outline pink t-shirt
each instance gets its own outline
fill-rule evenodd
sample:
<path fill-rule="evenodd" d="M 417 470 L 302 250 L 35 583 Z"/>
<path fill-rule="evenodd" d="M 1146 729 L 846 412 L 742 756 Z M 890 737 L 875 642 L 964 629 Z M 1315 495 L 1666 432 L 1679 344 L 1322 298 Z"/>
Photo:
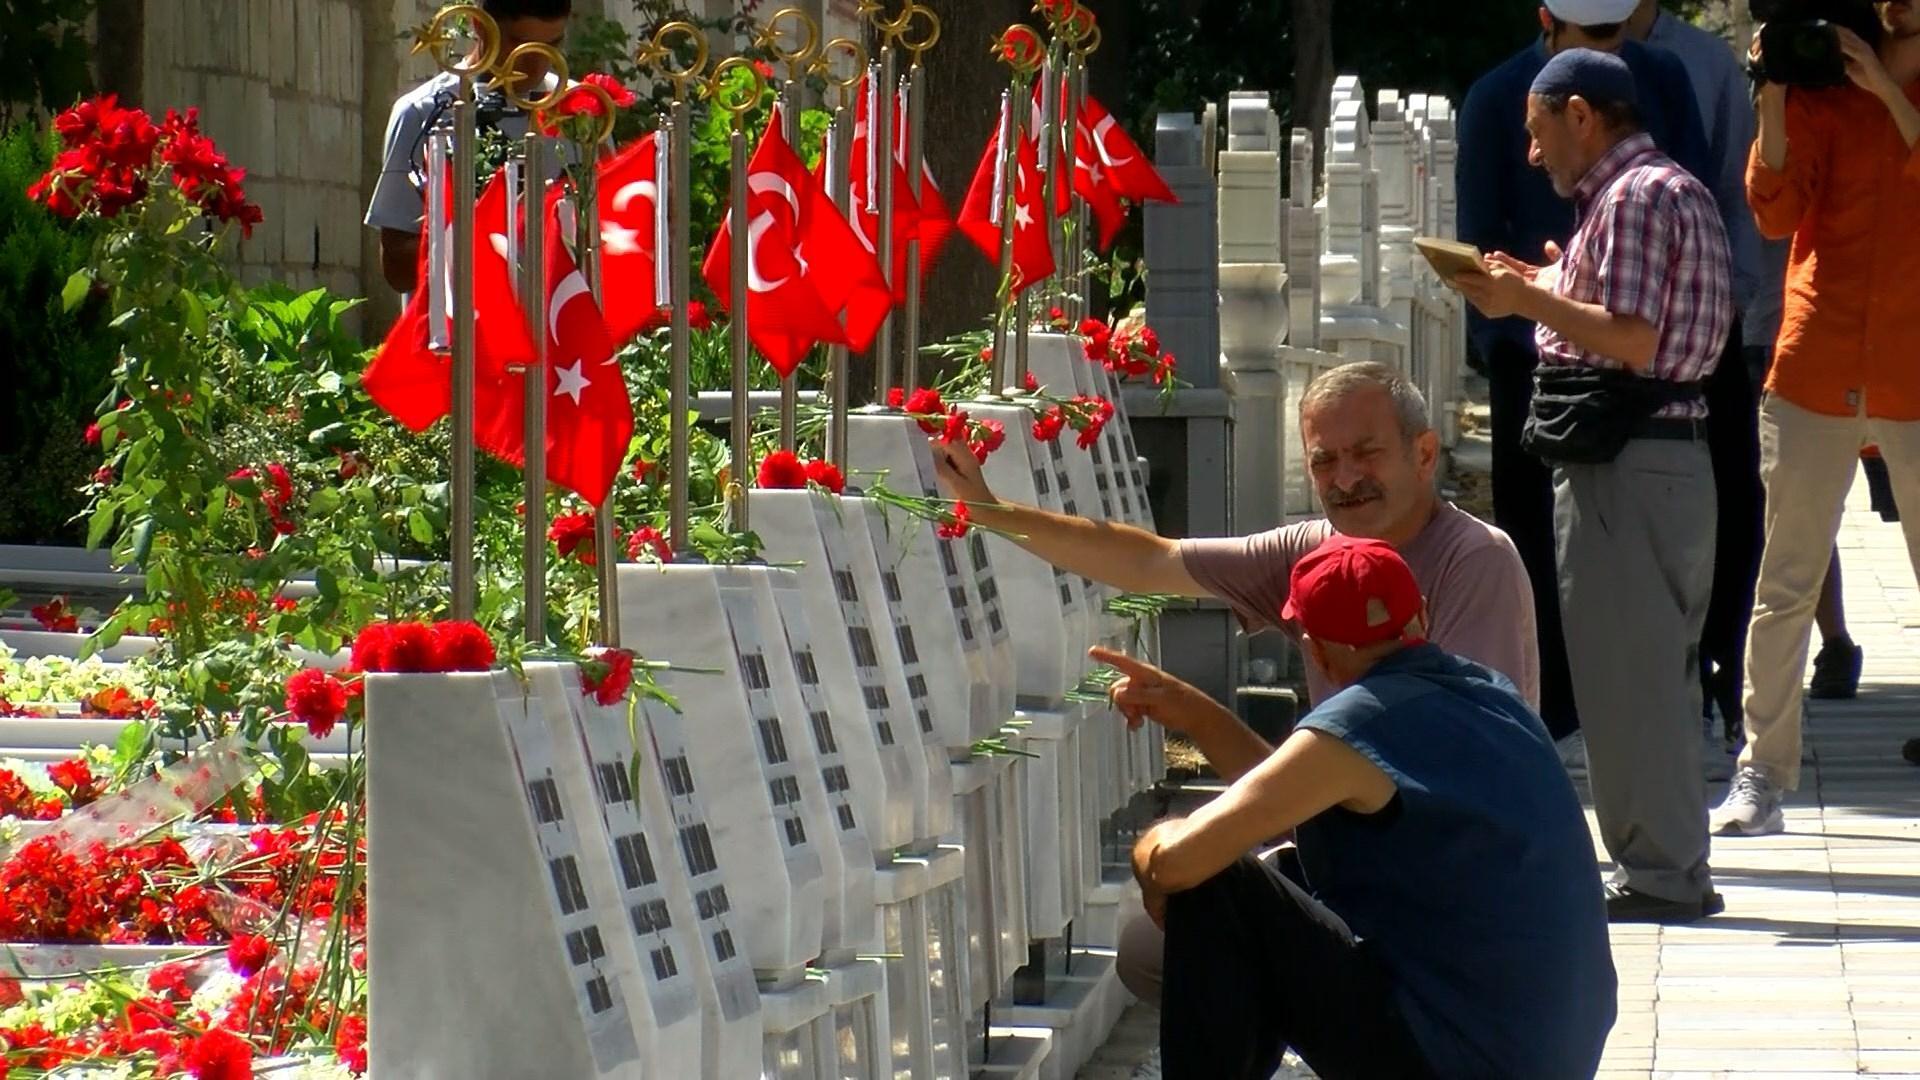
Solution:
<path fill-rule="evenodd" d="M 1426 598 L 1429 610 L 1428 638 L 1444 650 L 1484 665 L 1510 678 L 1529 705 L 1539 708 L 1539 668 L 1533 599 L 1526 571 L 1512 542 L 1503 531 L 1443 502 L 1424 529 L 1398 549 Z M 1248 633 L 1277 628 L 1297 638 L 1297 628 L 1280 620 L 1293 563 L 1335 533 L 1329 521 L 1317 519 L 1245 537 L 1180 540 L 1179 548 L 1185 567 L 1197 583 L 1232 606 Z M 1310 663 L 1306 674 L 1311 704 L 1326 700 L 1332 690 Z"/>

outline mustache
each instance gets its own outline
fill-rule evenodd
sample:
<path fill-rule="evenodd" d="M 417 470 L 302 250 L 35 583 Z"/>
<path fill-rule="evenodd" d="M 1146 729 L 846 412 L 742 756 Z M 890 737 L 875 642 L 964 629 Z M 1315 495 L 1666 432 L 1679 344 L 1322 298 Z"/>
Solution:
<path fill-rule="evenodd" d="M 1384 497 L 1384 490 L 1373 480 L 1362 480 L 1349 489 L 1343 489 L 1337 486 L 1330 486 L 1323 496 L 1327 504 L 1338 507 L 1346 507 L 1358 505 L 1367 501 Z"/>

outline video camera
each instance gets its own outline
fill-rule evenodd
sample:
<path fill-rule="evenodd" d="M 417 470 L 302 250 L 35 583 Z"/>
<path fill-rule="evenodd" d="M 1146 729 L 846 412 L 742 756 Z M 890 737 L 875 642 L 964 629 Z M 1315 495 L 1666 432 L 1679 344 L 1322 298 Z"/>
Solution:
<path fill-rule="evenodd" d="M 1760 58 L 1750 65 L 1749 75 L 1757 82 L 1772 82 L 1796 87 L 1819 88 L 1840 86 L 1848 83 L 1838 29 L 1849 29 L 1871 45 L 1878 45 L 1883 29 L 1871 0 L 1749 0 L 1751 18 L 1760 25 Z"/>

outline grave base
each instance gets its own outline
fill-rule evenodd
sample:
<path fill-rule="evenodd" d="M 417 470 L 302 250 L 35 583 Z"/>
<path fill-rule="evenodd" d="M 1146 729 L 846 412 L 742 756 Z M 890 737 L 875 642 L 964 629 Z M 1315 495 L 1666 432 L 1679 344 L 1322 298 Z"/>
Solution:
<path fill-rule="evenodd" d="M 888 1035 L 889 1031 L 885 965 L 880 959 L 860 959 L 826 968 L 823 980 L 831 1010 L 827 1022 L 816 1025 L 816 1059 L 823 1075 L 878 1080 L 890 1075 Z"/>
<path fill-rule="evenodd" d="M 990 1042 L 986 1060 L 974 1063 L 972 1077 L 976 1080 L 1043 1080 L 1053 1051 L 1054 1039 L 1052 1031 L 1046 1028 L 993 1026 L 989 1028 Z"/>
<path fill-rule="evenodd" d="M 779 991 L 761 987 L 760 996 L 763 1033 L 762 1076 L 771 1080 L 811 1080 L 825 1071 L 827 1063 L 819 1059 L 819 1048 L 826 1031 L 836 1023 L 826 981 L 804 977 L 800 982 Z"/>
<path fill-rule="evenodd" d="M 995 1007 L 994 1016 L 1010 1028 L 1047 1028 L 1053 1034 L 1053 1047 L 1039 1075 L 1042 1080 L 1071 1080 L 1105 1041 L 1130 999 L 1118 979 L 1112 950 L 1075 948 L 1070 955 L 1070 973 L 1049 981 L 1049 998 L 1043 1005 L 1022 1005 L 1005 1002 Z"/>

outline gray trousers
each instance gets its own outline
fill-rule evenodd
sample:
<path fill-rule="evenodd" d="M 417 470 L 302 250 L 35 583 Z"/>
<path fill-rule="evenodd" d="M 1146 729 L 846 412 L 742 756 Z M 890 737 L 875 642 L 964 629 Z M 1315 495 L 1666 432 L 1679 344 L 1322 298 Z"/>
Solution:
<path fill-rule="evenodd" d="M 1577 707 L 1585 734 L 1590 782 L 1602 843 L 1618 868 L 1614 880 L 1646 894 L 1678 901 L 1699 900 L 1709 889 L 1707 813 L 1701 770 L 1701 692 L 1698 675 L 1698 645 L 1710 597 L 1718 501 L 1706 442 L 1634 439 L 1606 465 L 1558 465 L 1554 475 L 1554 509 L 1562 616 Z"/>

